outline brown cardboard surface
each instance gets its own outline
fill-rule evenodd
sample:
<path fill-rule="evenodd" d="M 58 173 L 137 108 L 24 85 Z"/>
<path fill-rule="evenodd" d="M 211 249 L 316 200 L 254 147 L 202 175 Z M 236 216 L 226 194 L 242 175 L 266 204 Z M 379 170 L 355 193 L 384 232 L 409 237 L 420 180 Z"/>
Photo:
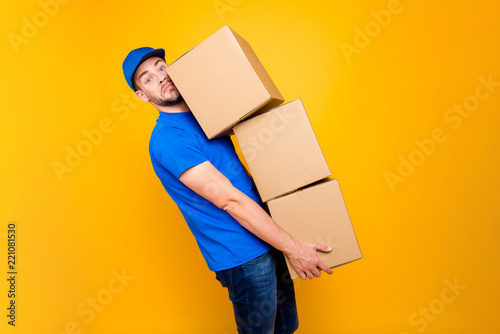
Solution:
<path fill-rule="evenodd" d="M 241 122 L 236 125 L 233 130 L 245 160 L 261 197 L 264 202 L 307 185 L 331 175 L 329 168 L 320 147 L 306 113 L 305 109 L 301 100 L 297 99 Z"/>
<path fill-rule="evenodd" d="M 236 123 L 262 108 L 271 108 L 283 102 L 283 98 L 247 41 L 245 40 L 226 25 L 172 63 L 167 68 L 167 72 L 176 86 L 207 136 L 210 139 L 227 134 Z"/>
<path fill-rule="evenodd" d="M 272 200 L 267 203 L 271 216 L 275 222 L 299 241 L 320 243 L 332 247 L 332 252 L 328 253 L 318 252 L 319 258 L 331 268 L 362 258 L 361 252 L 347 210 L 337 179 L 328 178 L 308 187 Z M 299 277 L 295 269 L 291 266 L 288 258 L 286 257 L 287 263 L 292 279 Z"/>

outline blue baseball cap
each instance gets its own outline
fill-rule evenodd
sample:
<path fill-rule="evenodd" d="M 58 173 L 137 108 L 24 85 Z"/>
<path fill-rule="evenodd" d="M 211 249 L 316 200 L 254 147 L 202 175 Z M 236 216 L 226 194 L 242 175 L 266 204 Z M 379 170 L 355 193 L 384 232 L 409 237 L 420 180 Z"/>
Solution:
<path fill-rule="evenodd" d="M 141 63 L 147 59 L 151 57 L 159 57 L 165 59 L 165 50 L 160 48 L 158 49 L 154 49 L 150 47 L 142 47 L 131 51 L 127 56 L 124 61 L 122 66 L 124 75 L 127 82 L 130 87 L 135 91 L 133 87 L 133 80 L 135 72 Z"/>

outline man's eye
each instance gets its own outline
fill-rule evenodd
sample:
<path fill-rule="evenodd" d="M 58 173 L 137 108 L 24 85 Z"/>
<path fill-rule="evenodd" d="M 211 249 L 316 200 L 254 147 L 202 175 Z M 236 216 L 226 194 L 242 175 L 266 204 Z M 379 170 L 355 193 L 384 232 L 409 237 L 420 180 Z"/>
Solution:
<path fill-rule="evenodd" d="M 160 71 L 164 71 L 165 70 L 165 66 L 162 66 L 160 69 Z"/>
<path fill-rule="evenodd" d="M 147 78 L 145 82 L 145 83 L 149 83 L 151 80 L 151 78 Z"/>

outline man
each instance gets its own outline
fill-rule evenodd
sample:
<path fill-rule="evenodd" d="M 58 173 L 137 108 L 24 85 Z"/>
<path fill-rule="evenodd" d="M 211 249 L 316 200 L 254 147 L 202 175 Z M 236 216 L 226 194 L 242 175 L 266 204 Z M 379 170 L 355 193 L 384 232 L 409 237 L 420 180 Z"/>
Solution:
<path fill-rule="evenodd" d="M 150 139 L 149 151 L 154 170 L 168 193 L 180 209 L 198 244 L 210 270 L 216 272 L 216 277 L 228 291 L 232 302 L 239 333 L 292 333 L 298 328 L 298 321 L 293 284 L 284 260 L 283 253 L 287 255 L 302 279 L 319 277 L 321 270 L 331 274 L 331 269 L 319 260 L 316 251 L 330 252 L 332 248 L 322 245 L 298 241 L 278 226 L 266 212 L 253 182 L 238 158 L 230 138 L 224 137 L 208 140 L 177 89 L 167 74 L 164 50 L 144 47 L 130 51 L 123 64 L 123 71 L 128 84 L 142 101 L 151 103 L 160 113 Z"/>

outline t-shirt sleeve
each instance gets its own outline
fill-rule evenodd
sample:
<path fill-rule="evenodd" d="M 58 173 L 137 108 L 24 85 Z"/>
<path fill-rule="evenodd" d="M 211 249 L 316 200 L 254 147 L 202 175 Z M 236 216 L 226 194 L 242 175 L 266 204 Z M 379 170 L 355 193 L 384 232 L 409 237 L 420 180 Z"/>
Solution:
<path fill-rule="evenodd" d="M 203 162 L 208 160 L 202 149 L 199 141 L 196 135 L 180 129 L 169 128 L 160 130 L 155 137 L 153 144 L 153 153 L 155 158 L 160 164 L 174 175 L 178 180 L 182 173 L 186 170 Z"/>

